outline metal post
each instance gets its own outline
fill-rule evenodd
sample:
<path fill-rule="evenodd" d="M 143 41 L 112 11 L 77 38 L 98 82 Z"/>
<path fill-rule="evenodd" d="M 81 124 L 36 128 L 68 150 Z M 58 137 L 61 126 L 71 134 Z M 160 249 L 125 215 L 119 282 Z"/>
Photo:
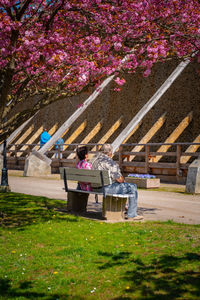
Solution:
<path fill-rule="evenodd" d="M 6 140 L 4 141 L 3 156 L 3 166 L 2 171 L 1 182 L 1 186 L 8 186 L 8 179 L 7 166 L 6 151 Z"/>

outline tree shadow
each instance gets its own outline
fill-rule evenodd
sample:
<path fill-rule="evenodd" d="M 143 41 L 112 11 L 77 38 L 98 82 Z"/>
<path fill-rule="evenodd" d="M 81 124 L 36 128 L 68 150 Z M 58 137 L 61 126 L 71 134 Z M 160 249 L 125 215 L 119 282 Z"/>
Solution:
<path fill-rule="evenodd" d="M 29 281 L 25 281 L 20 283 L 18 287 L 14 288 L 13 286 L 12 288 L 12 282 L 10 279 L 6 279 L 0 278 L 0 291 L 1 299 L 16 299 L 23 297 L 23 299 L 43 299 L 47 300 L 64 299 L 71 299 L 81 300 L 86 299 L 80 296 L 70 296 L 66 293 L 67 294 L 63 294 L 55 293 L 50 295 L 46 294 L 48 293 L 32 291 L 30 290 L 34 288 L 33 283 L 34 282 Z"/>
<path fill-rule="evenodd" d="M 73 222 L 77 222 L 77 217 L 67 216 L 60 211 L 66 206 L 66 202 L 62 200 L 49 199 L 45 197 L 28 195 L 16 193 L 0 193 L 0 225 L 3 227 L 16 228 L 21 228 L 22 231 L 24 227 L 35 223 L 48 221 L 52 219 L 56 219 L 56 221 L 63 221 L 63 215 L 65 215 L 65 221 Z"/>
<path fill-rule="evenodd" d="M 99 270 L 111 268 L 118 265 L 128 265 L 129 270 L 123 273 L 121 279 L 125 281 L 130 287 L 128 290 L 124 290 L 124 294 L 112 300 L 128 299 L 127 300 L 131 299 L 136 292 L 137 296 L 136 299 L 160 300 L 179 299 L 200 299 L 200 271 L 194 271 L 191 263 L 199 263 L 200 259 L 200 255 L 196 253 L 187 253 L 181 256 L 165 255 L 155 257 L 146 263 L 141 258 L 131 259 L 131 252 L 119 252 L 117 255 L 112 253 L 100 252 L 98 254 L 107 258 L 107 262 L 99 266 Z M 130 293 L 130 298 L 126 295 Z M 132 266 L 132 270 L 129 269 Z"/>
<path fill-rule="evenodd" d="M 152 208 L 142 207 L 138 207 L 138 213 L 139 215 L 148 214 L 153 214 L 151 215 L 158 213 L 156 212 L 161 210 L 157 208 Z"/>
<path fill-rule="evenodd" d="M 106 218 L 102 216 L 102 211 L 100 212 L 91 211 L 87 210 L 86 212 L 81 212 L 78 214 L 74 213 L 74 215 L 78 215 L 87 219 L 98 220 L 106 220 Z"/>
<path fill-rule="evenodd" d="M 127 251 L 121 251 L 114 254 L 108 252 L 104 252 L 100 251 L 99 250 L 98 255 L 103 256 L 108 258 L 108 262 L 105 263 L 98 267 L 101 271 L 102 270 L 121 265 L 124 265 L 129 257 L 131 253 Z M 98 262 L 97 263 L 98 265 Z"/>

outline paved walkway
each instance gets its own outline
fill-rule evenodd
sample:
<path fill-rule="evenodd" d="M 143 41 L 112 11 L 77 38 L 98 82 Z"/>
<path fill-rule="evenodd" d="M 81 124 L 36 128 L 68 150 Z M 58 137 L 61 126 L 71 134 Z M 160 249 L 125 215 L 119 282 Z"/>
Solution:
<path fill-rule="evenodd" d="M 138 214 L 142 214 L 144 216 L 144 220 L 156 220 L 165 221 L 172 220 L 179 223 L 196 224 L 200 224 L 200 195 L 187 195 L 183 193 L 184 189 L 184 186 L 162 184 L 162 187 L 169 189 L 174 188 L 183 192 L 172 192 L 141 190 L 137 191 L 139 195 L 138 200 Z M 22 177 L 19 172 L 16 176 L 9 174 L 9 184 L 12 192 L 16 192 L 34 195 L 42 195 L 50 198 L 66 200 L 66 194 L 63 188 L 63 181 L 59 179 L 59 175 L 53 175 L 48 178 Z M 101 196 L 98 204 L 95 203 L 93 194 L 89 196 L 88 211 L 91 212 L 91 217 L 96 215 L 97 219 L 101 215 L 102 203 Z"/>

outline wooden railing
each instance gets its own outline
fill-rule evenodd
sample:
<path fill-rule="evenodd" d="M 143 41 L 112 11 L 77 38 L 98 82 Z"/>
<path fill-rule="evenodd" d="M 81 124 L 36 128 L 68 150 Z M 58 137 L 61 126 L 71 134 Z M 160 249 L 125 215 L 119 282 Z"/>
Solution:
<path fill-rule="evenodd" d="M 173 173 L 173 175 L 182 176 L 184 175 L 184 170 L 187 170 L 189 166 L 192 161 L 200 156 L 200 151 L 192 152 L 188 152 L 183 149 L 187 149 L 190 145 L 200 147 L 200 143 L 149 143 L 147 144 L 124 144 L 120 146 L 118 154 L 119 156 L 119 164 L 121 169 L 125 171 L 131 171 L 135 172 L 143 168 L 143 173 L 150 173 L 154 174 L 159 173 L 159 169 L 173 170 L 173 172 L 169 171 L 165 173 Z M 152 148 L 160 148 L 160 146 L 167 146 L 167 148 L 172 148 L 172 151 L 168 151 L 164 152 L 153 151 Z M 143 146 L 144 150 L 139 152 L 128 151 L 126 150 L 135 146 Z M 181 158 L 186 156 L 189 158 L 187 163 L 181 163 Z M 141 162 L 136 159 L 141 156 L 143 159 Z M 135 156 L 133 160 L 130 160 L 131 156 Z M 158 161 L 161 160 L 161 162 Z"/>
<path fill-rule="evenodd" d="M 19 161 L 22 166 L 24 160 L 30 155 L 31 151 L 32 153 L 35 149 L 36 151 L 40 149 L 40 144 L 9 144 L 9 146 L 7 149 L 7 153 L 8 165 L 12 165 L 8 163 L 11 162 L 14 167 L 14 164 L 19 165 Z M 51 158 L 53 163 L 58 163 L 62 165 L 64 163 L 71 163 L 75 162 L 76 150 L 77 146 L 81 144 L 73 143 L 75 144 L 65 144 L 63 145 L 64 151 L 60 151 L 62 146 L 58 145 L 58 150 L 54 147 L 50 150 L 47 151 L 46 154 L 49 158 Z M 92 143 L 87 144 L 88 148 L 92 150 L 89 151 L 90 157 L 98 152 L 102 144 L 99 144 Z"/>
<path fill-rule="evenodd" d="M 149 174 L 173 176 L 186 177 L 189 164 L 196 158 L 200 157 L 200 143 L 158 143 L 138 144 L 122 144 L 114 155 L 114 159 L 119 163 L 121 170 L 125 173 L 149 173 Z M 11 168 L 23 168 L 26 157 L 34 150 L 38 150 L 41 146 L 38 144 L 10 144 L 7 150 L 8 165 Z M 61 156 L 61 149 L 56 150 L 55 147 L 48 151 L 47 151 L 46 155 L 52 159 L 52 168 L 54 172 L 58 172 L 60 166 L 75 165 L 75 155 L 76 147 L 80 144 L 66 144 L 65 149 L 62 153 L 62 159 Z M 87 145 L 89 149 L 89 159 L 101 149 L 102 144 L 91 143 Z M 138 152 L 130 151 L 136 146 L 141 146 L 142 151 Z M 190 152 L 186 149 L 191 149 L 192 145 L 196 152 Z M 186 163 L 182 163 L 183 157 L 189 157 L 185 159 Z M 168 151 L 157 151 L 162 148 Z M 54 157 L 57 152 L 57 158 Z"/>

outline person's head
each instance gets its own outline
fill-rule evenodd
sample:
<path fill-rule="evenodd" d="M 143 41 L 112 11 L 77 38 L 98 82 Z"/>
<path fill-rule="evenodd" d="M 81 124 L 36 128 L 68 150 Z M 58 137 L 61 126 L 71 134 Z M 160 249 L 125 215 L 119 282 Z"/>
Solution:
<path fill-rule="evenodd" d="M 87 158 L 88 152 L 88 148 L 85 146 L 81 146 L 77 148 L 76 151 L 77 155 L 80 161 L 81 160 L 85 160 L 83 159 Z"/>
<path fill-rule="evenodd" d="M 111 144 L 104 144 L 101 149 L 102 152 L 108 156 L 112 156 L 113 152 L 113 148 Z"/>
<path fill-rule="evenodd" d="M 47 129 L 45 128 L 42 130 L 45 132 L 47 132 Z"/>

